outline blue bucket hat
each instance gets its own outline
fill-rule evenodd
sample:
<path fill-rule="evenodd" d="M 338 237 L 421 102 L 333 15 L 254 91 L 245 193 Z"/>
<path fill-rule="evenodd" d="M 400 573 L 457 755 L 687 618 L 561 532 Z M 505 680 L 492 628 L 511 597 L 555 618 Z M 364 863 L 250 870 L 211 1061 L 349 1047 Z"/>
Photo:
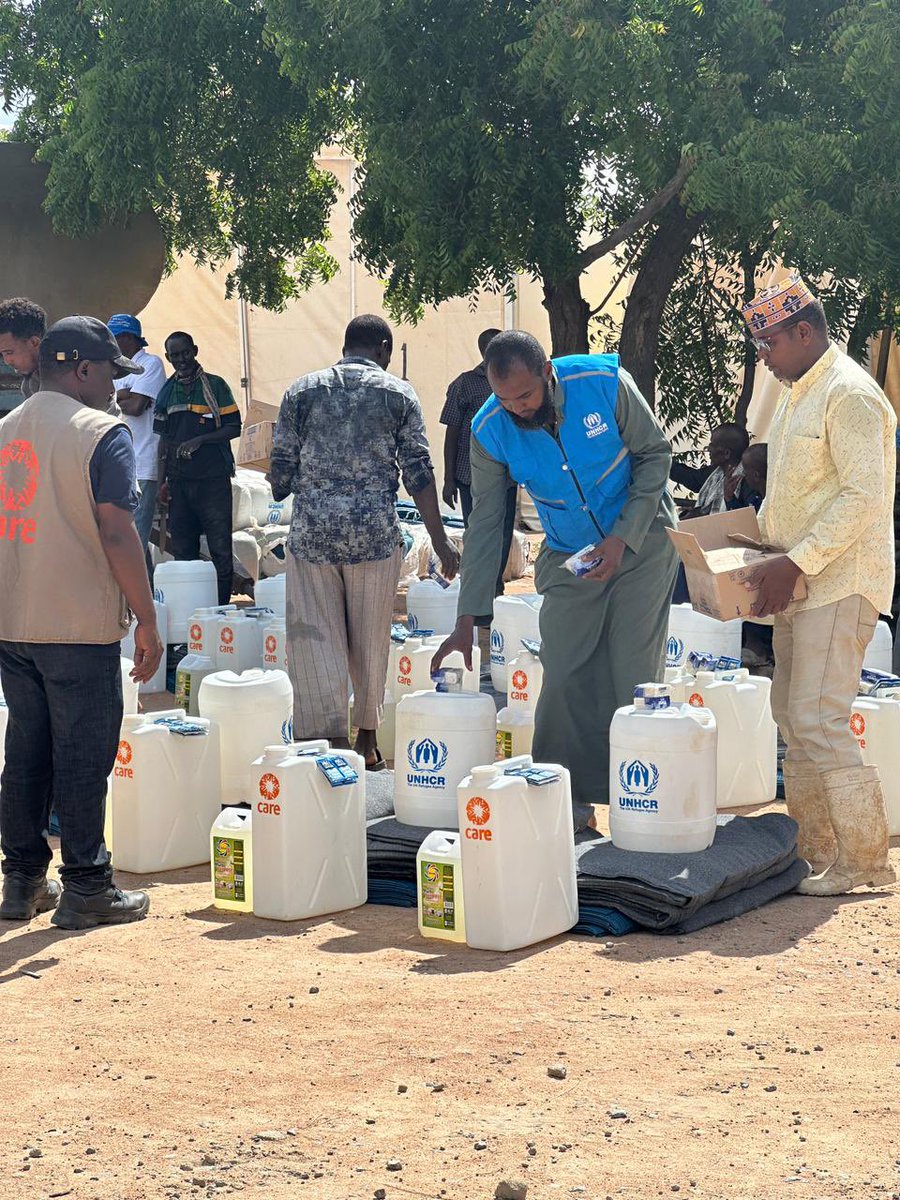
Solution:
<path fill-rule="evenodd" d="M 138 338 L 142 346 L 146 346 L 148 342 L 142 335 L 142 328 L 139 319 L 133 315 L 121 313 L 111 316 L 107 325 L 114 336 L 124 333 L 129 333 Z"/>

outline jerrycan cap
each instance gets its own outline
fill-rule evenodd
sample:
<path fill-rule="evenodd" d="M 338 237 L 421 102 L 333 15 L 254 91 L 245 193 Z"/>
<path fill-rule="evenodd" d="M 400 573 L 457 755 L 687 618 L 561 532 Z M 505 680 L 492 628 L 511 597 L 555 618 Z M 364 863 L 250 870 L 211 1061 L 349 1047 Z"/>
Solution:
<path fill-rule="evenodd" d="M 463 670 L 459 668 L 441 668 L 430 675 L 435 684 L 435 690 L 439 693 L 462 693 L 463 681 Z"/>
<path fill-rule="evenodd" d="M 471 776 L 474 781 L 481 783 L 487 783 L 501 776 L 502 772 L 498 765 L 494 764 L 482 765 L 473 767 L 471 771 Z"/>
<path fill-rule="evenodd" d="M 634 686 L 634 705 L 635 709 L 654 710 L 662 710 L 671 706 L 671 689 L 668 684 L 652 683 L 646 683 Z"/>

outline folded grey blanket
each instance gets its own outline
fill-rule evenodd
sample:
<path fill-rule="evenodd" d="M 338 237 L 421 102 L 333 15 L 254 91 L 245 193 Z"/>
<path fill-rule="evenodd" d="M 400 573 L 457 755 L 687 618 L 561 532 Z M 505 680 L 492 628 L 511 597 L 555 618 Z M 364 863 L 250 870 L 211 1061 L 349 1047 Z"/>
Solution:
<path fill-rule="evenodd" d="M 367 771 L 365 779 L 366 785 L 366 817 L 368 821 L 393 814 L 394 808 L 394 771 L 384 770 L 379 772 Z"/>
<path fill-rule="evenodd" d="M 368 875 L 373 878 L 415 881 L 415 862 L 417 853 L 423 841 L 432 831 L 431 827 L 423 827 L 401 824 L 392 816 L 370 819 L 367 823 Z"/>
<path fill-rule="evenodd" d="M 579 835 L 576 849 L 579 902 L 584 905 L 613 907 L 646 928 L 661 930 L 687 922 L 700 909 L 758 885 L 786 871 L 796 860 L 797 825 L 792 819 L 778 812 L 751 817 L 720 815 L 714 844 L 704 851 L 686 855 L 624 851 L 613 846 L 610 840 L 587 831 Z"/>
<path fill-rule="evenodd" d="M 809 864 L 804 860 L 796 857 L 787 869 L 756 884 L 748 886 L 722 899 L 718 899 L 704 905 L 685 920 L 660 931 L 666 934 L 687 934 L 747 913 L 795 890 L 798 885 L 809 873 Z"/>

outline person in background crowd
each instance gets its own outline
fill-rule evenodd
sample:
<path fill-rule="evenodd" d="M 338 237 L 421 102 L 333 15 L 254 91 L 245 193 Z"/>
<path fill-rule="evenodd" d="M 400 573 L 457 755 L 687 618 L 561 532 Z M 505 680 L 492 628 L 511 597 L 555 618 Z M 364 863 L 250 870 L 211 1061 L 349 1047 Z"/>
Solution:
<path fill-rule="evenodd" d="M 149 911 L 146 892 L 123 892 L 115 886 L 103 831 L 107 781 L 115 763 L 123 715 L 120 640 L 129 627 L 131 609 L 137 618 L 133 677 L 138 683 L 152 678 L 163 653 L 142 551 L 131 516 L 136 505 L 133 443 L 126 426 L 106 412 L 116 377 L 140 373 L 141 367 L 123 356 L 109 329 L 93 317 L 74 316 L 53 324 L 40 345 L 41 388 L 5 419 L 0 465 L 0 682 L 9 711 L 5 763 L 0 784 L 0 840 L 3 880 L 0 920 L 27 920 L 56 906 L 52 922 L 65 930 L 136 921 Z M 60 824 L 63 890 L 45 875 L 53 854 L 46 838 L 51 804 Z"/>
<path fill-rule="evenodd" d="M 146 352 L 147 340 L 143 337 L 141 324 L 137 317 L 129 314 L 115 314 L 109 319 L 108 327 L 115 337 L 123 355 L 141 367 L 142 374 L 115 379 L 116 398 L 126 423 L 131 430 L 134 444 L 137 480 L 140 498 L 134 517 L 136 527 L 147 557 L 148 571 L 153 576 L 148 546 L 157 504 L 159 439 L 154 432 L 154 404 L 166 380 L 165 368 L 160 358 Z"/>
<path fill-rule="evenodd" d="M 666 487 L 672 457 L 669 442 L 631 377 L 619 367 L 618 355 L 572 355 L 550 361 L 537 339 L 522 331 L 506 331 L 493 338 L 484 357 L 493 394 L 473 419 L 471 441 L 473 509 L 464 548 L 457 625 L 433 657 L 433 670 L 455 649 L 471 667 L 474 618 L 490 613 L 502 546 L 503 512 L 511 479 L 526 487 L 535 502 L 547 538 L 535 565 L 535 587 L 544 598 L 540 619 L 543 684 L 535 715 L 534 756 L 538 761 L 562 764 L 571 770 L 575 829 L 594 823 L 593 804 L 607 802 L 609 785 L 608 730 L 615 709 L 632 702 L 636 685 L 661 677 L 677 557 L 665 528 L 676 526 L 674 507 Z M 566 558 L 590 545 L 599 565 L 579 578 L 564 568 Z"/>
<path fill-rule="evenodd" d="M 896 462 L 896 419 L 889 402 L 871 376 L 830 341 L 824 309 L 796 271 L 787 280 L 758 294 L 743 312 L 761 361 L 785 387 L 770 428 L 767 488 L 759 519 L 765 541 L 787 553 L 755 569 L 746 586 L 759 590 L 752 609 L 757 616 L 774 615 L 775 671 L 772 692 L 772 710 L 787 744 L 784 775 L 787 808 L 799 825 L 799 851 L 818 872 L 798 886 L 805 895 L 836 895 L 866 883 L 874 886 L 894 881 L 895 874 L 888 864 L 888 829 L 885 804 L 877 767 L 865 765 L 849 721 L 866 649 L 874 633 L 879 612 L 890 607 L 894 576 L 892 511 Z M 791 601 L 799 577 L 806 580 L 807 598 Z"/>
<path fill-rule="evenodd" d="M 767 443 L 753 443 L 745 451 L 741 459 L 742 480 L 738 481 L 733 473 L 725 484 L 726 509 L 731 510 L 746 507 L 753 507 L 758 513 L 765 495 L 767 467 Z"/>
<path fill-rule="evenodd" d="M 390 327 L 377 315 L 360 315 L 347 326 L 342 357 L 338 364 L 299 378 L 284 395 L 275 432 L 269 477 L 276 500 L 294 495 L 287 572 L 288 659 L 294 690 L 294 735 L 297 740 L 328 738 L 335 747 L 349 748 L 347 721 L 348 671 L 353 685 L 358 734 L 354 748 L 365 757 L 368 769 L 380 769 L 385 763 L 377 744 L 377 728 L 381 721 L 391 622 L 402 559 L 395 503 L 400 479 L 418 507 L 446 578 L 455 577 L 459 560 L 441 522 L 436 487 L 420 403 L 410 384 L 387 373 L 393 342 Z"/>
<path fill-rule="evenodd" d="M 497 329 L 487 329 L 478 336 L 478 349 L 482 361 L 473 369 L 463 372 L 449 386 L 439 421 L 446 427 L 444 443 L 444 483 L 442 493 L 443 501 L 454 509 L 458 498 L 465 527 L 468 527 L 472 506 L 471 477 L 469 446 L 472 418 L 490 396 L 492 391 L 485 372 L 484 355 L 489 342 L 501 331 Z M 502 566 L 497 582 L 496 595 L 502 595 L 504 590 L 503 577 L 514 533 L 517 507 L 518 487 L 513 484 L 507 494 L 503 534 L 505 549 Z"/>
<path fill-rule="evenodd" d="M 708 449 L 711 463 L 705 467 L 695 468 L 679 463 L 673 463 L 670 470 L 670 477 L 673 481 L 698 494 L 696 504 L 683 517 L 696 517 L 709 515 L 726 510 L 728 498 L 741 497 L 743 481 L 741 459 L 751 440 L 745 428 L 733 423 L 724 423 L 712 431 Z M 747 506 L 745 501 L 737 507 Z"/>
<path fill-rule="evenodd" d="M 0 416 L 16 406 L 39 390 L 39 347 L 46 328 L 46 314 L 40 306 L 25 297 L 15 297 L 0 302 L 0 358 L 21 377 L 21 396 L 16 398 L 14 393 L 6 393 L 0 400 Z"/>
<path fill-rule="evenodd" d="M 198 560 L 200 537 L 205 534 L 218 582 L 218 603 L 230 602 L 233 578 L 231 478 L 236 468 L 230 442 L 241 434 L 241 416 L 228 384 L 221 377 L 205 372 L 197 360 L 198 349 L 191 335 L 180 331 L 170 334 L 165 343 L 166 357 L 176 373 L 165 382 L 155 402 L 153 430 L 160 437 L 159 478 L 160 498 L 169 501 L 169 547 L 176 560 Z"/>

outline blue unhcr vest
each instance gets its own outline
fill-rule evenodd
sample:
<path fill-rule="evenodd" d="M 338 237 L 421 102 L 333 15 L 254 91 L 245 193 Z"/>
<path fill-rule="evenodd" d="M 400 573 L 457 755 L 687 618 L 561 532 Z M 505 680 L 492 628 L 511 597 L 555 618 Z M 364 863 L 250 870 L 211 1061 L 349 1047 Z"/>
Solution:
<path fill-rule="evenodd" d="M 472 420 L 472 434 L 491 457 L 506 464 L 512 478 L 527 489 L 535 504 L 550 548 L 571 554 L 608 536 L 625 504 L 631 479 L 630 453 L 621 438 L 616 419 L 619 360 L 617 354 L 566 356 L 553 361 L 563 399 L 557 439 L 546 430 L 526 430 L 517 425 L 492 394 Z"/>

